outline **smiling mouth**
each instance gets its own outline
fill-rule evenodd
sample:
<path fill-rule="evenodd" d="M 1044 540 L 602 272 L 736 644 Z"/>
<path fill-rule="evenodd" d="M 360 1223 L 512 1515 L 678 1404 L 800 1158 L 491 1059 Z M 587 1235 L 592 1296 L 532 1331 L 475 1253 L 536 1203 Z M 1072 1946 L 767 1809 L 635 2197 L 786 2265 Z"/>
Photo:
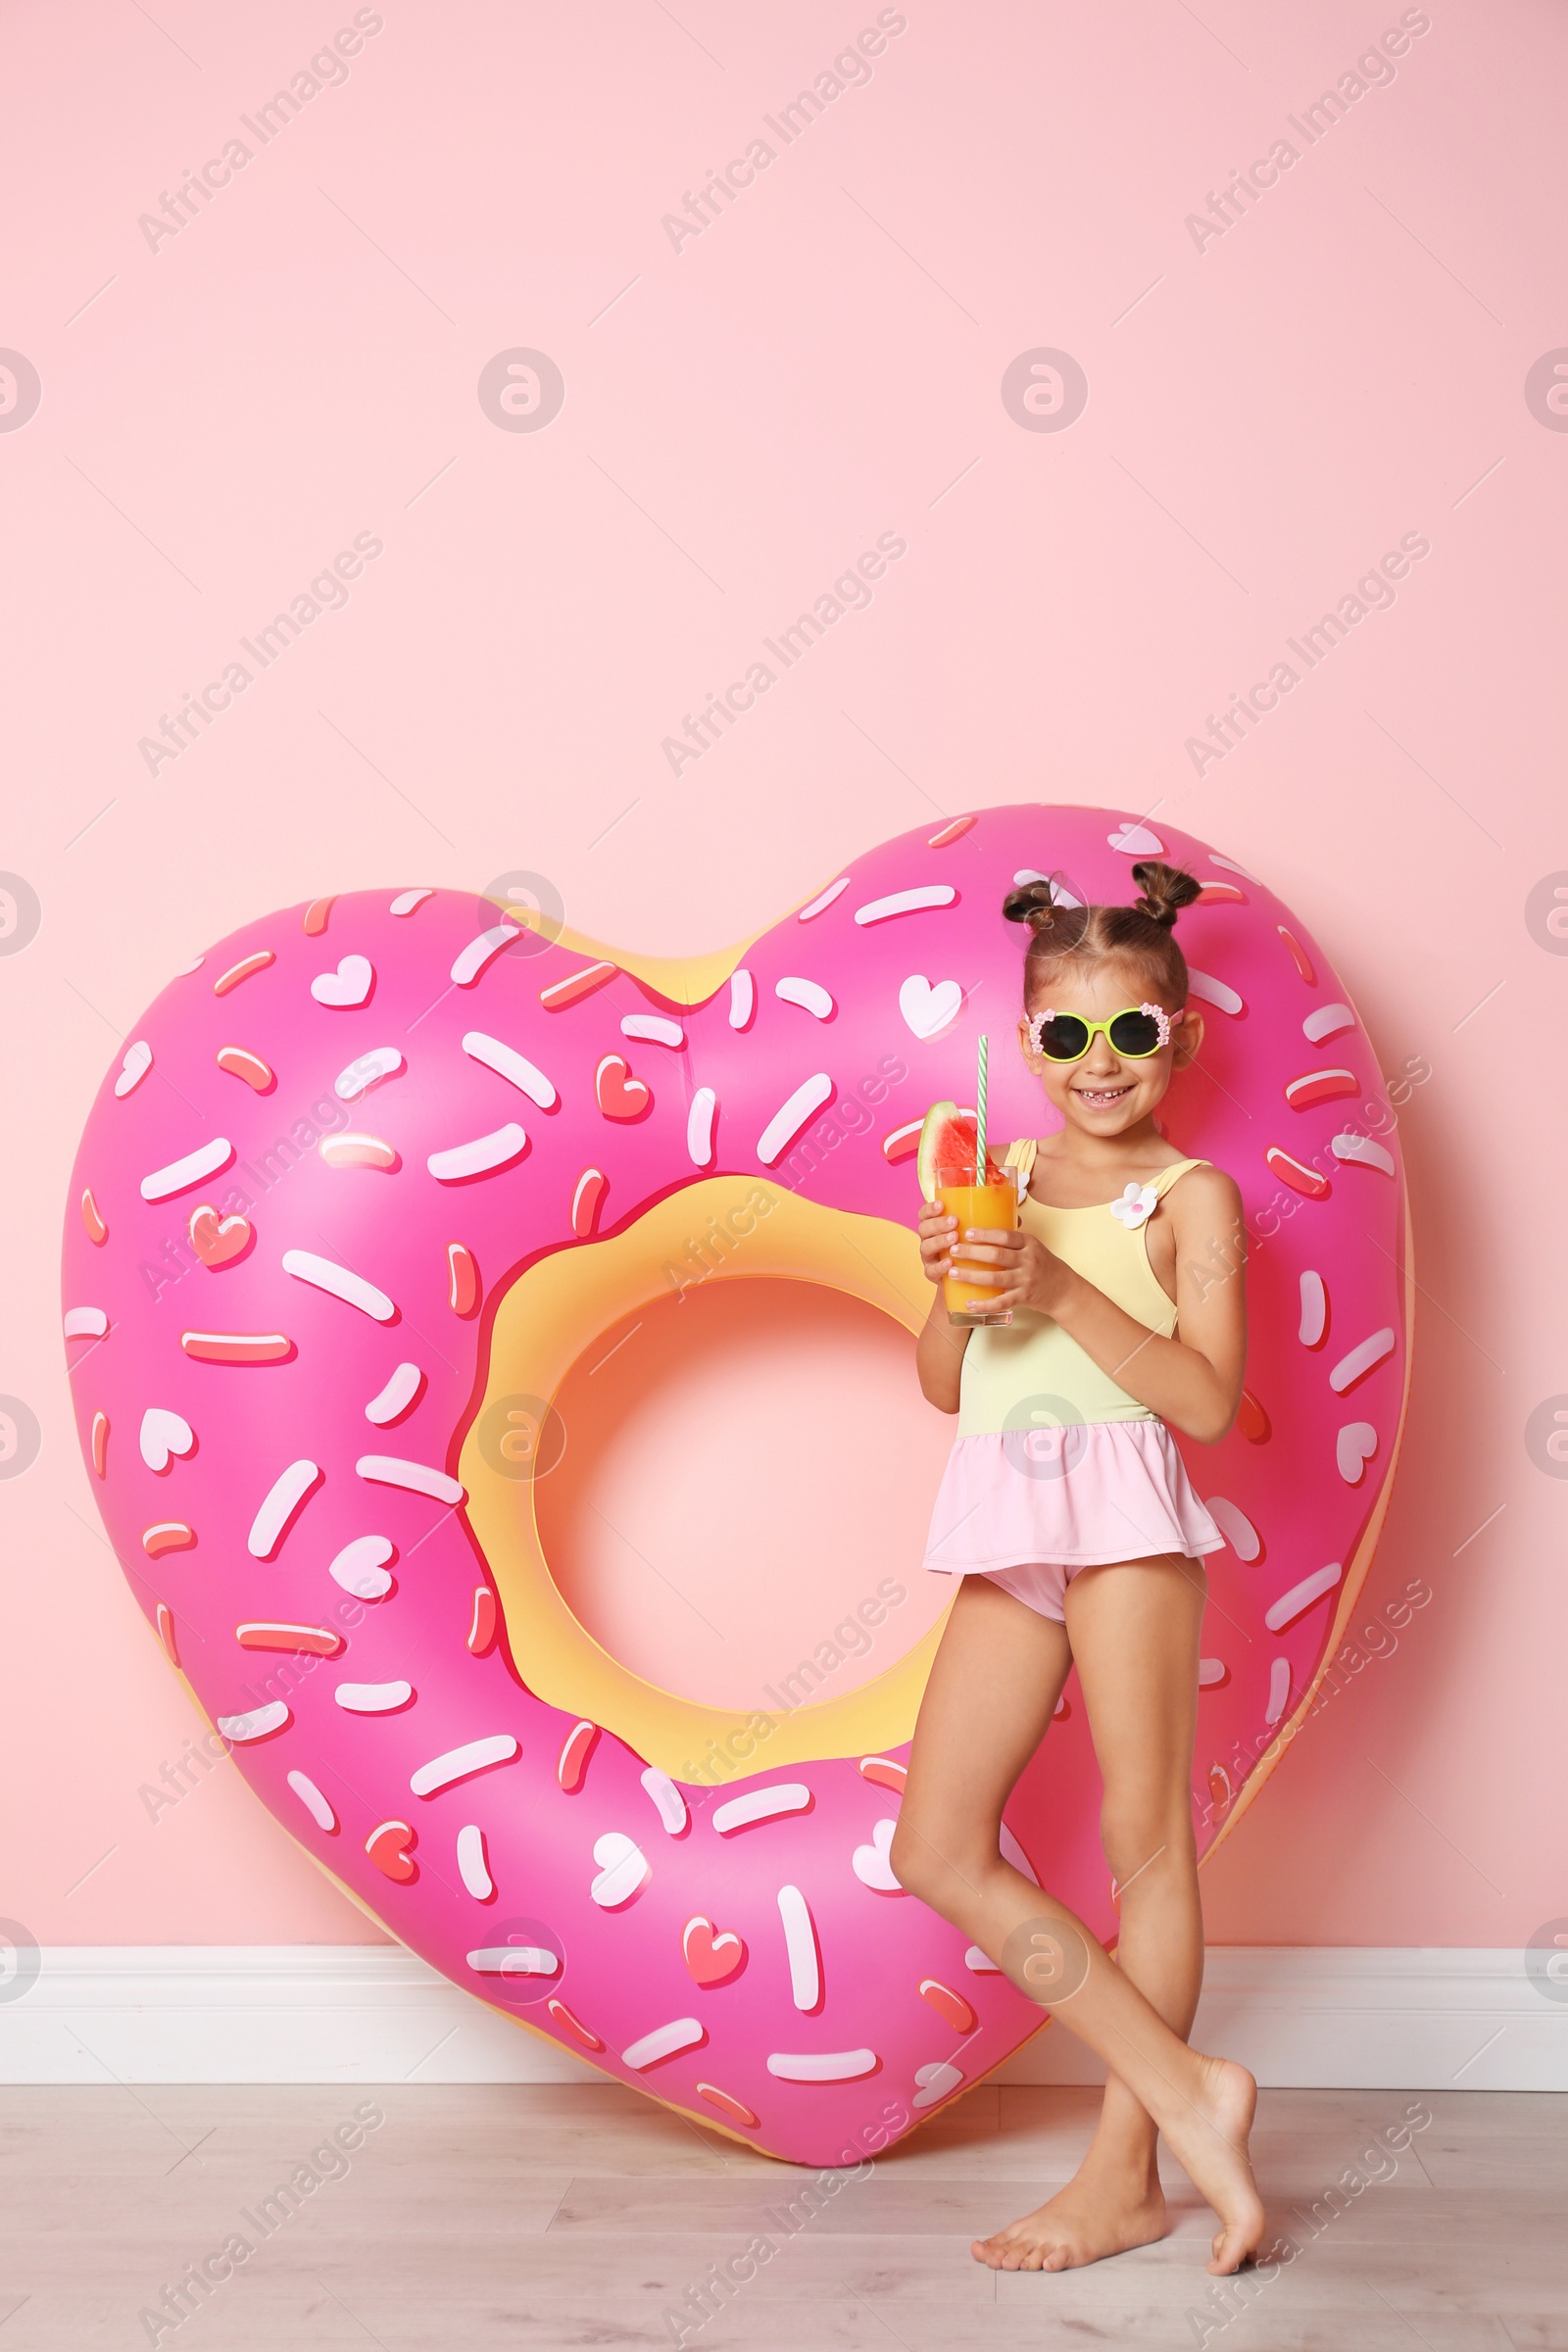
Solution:
<path fill-rule="evenodd" d="M 1117 1087 L 1105 1088 L 1090 1088 L 1078 1087 L 1073 1090 L 1078 1100 L 1088 1107 L 1102 1109 L 1112 1107 L 1126 1098 L 1133 1090 L 1131 1085 L 1125 1084 Z"/>

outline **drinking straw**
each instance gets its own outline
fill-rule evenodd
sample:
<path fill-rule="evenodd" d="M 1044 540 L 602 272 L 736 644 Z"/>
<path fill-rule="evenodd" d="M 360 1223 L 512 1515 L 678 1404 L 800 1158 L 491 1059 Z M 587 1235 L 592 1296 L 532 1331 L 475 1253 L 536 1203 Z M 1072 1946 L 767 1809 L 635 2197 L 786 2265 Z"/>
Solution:
<path fill-rule="evenodd" d="M 976 1183 L 979 1188 L 985 1186 L 986 1149 L 987 1074 L 988 1040 L 986 1034 L 981 1033 L 978 1042 L 977 1099 L 976 1125 Z"/>

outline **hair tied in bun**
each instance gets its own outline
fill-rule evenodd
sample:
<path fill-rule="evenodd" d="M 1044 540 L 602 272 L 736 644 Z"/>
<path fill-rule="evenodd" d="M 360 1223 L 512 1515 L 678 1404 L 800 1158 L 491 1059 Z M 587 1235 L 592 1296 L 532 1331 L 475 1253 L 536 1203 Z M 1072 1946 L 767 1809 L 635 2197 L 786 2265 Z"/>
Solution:
<path fill-rule="evenodd" d="M 1131 874 L 1142 890 L 1135 906 L 1156 924 L 1167 930 L 1174 926 L 1180 910 L 1198 899 L 1201 886 L 1192 874 L 1157 860 L 1144 860 L 1134 864 Z"/>
<path fill-rule="evenodd" d="M 1056 921 L 1059 909 L 1054 894 L 1052 881 L 1043 876 L 1036 875 L 1007 894 L 1003 903 L 1003 912 L 1005 919 L 1026 923 L 1035 935 L 1052 930 Z"/>

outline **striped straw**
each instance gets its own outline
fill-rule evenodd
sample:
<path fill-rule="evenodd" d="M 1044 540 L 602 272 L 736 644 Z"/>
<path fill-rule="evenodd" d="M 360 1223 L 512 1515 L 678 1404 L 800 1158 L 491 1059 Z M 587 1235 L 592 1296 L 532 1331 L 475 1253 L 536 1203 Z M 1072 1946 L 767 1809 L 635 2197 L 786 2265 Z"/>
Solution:
<path fill-rule="evenodd" d="M 988 1040 L 986 1034 L 981 1033 L 978 1042 L 977 1098 L 976 1120 L 976 1185 L 983 1187 L 986 1181 L 987 1066 L 988 1058 Z"/>

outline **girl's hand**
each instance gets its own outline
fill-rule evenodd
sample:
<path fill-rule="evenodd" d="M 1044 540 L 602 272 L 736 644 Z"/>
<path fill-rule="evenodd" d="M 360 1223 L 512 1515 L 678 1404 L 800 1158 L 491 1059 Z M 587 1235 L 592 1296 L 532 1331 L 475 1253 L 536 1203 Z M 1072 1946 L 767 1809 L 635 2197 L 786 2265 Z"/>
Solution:
<path fill-rule="evenodd" d="M 935 1203 L 922 1203 L 918 1224 L 922 1270 L 929 1281 L 937 1285 L 951 1270 L 951 1250 L 956 1235 L 956 1218 Z"/>
<path fill-rule="evenodd" d="M 968 1228 L 953 1247 L 951 1271 L 964 1281 L 990 1288 L 997 1294 L 996 1304 L 1011 1309 L 1027 1308 L 1046 1315 L 1054 1315 L 1073 1278 L 1070 1268 L 1034 1236 L 1018 1230 Z"/>

